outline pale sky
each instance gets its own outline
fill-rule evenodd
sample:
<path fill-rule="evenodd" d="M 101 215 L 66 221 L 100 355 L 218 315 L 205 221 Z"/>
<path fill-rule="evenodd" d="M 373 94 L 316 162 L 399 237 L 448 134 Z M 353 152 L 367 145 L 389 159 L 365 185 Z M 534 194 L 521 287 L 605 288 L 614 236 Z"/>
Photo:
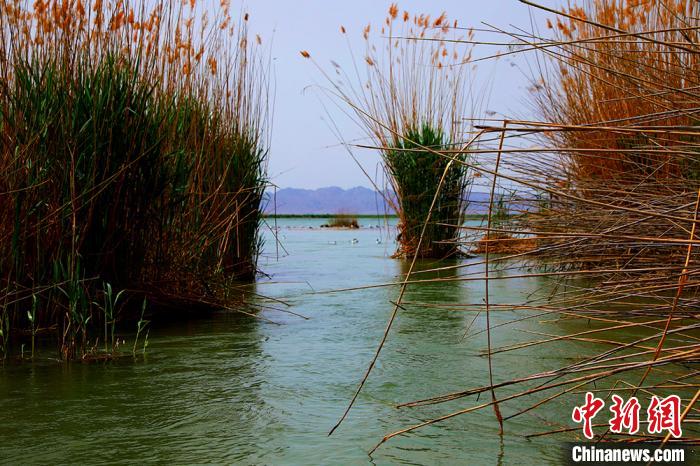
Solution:
<path fill-rule="evenodd" d="M 364 49 L 362 29 L 367 23 L 380 24 L 384 19 L 391 2 L 380 0 L 357 0 L 349 1 L 327 0 L 257 0 L 247 2 L 246 7 L 251 15 L 251 29 L 261 34 L 271 46 L 276 87 L 269 170 L 271 181 L 280 187 L 315 188 L 334 185 L 346 188 L 357 186 L 371 187 L 371 183 L 348 154 L 330 128 L 322 101 L 328 107 L 345 140 L 352 141 L 362 136 L 362 130 L 346 118 L 315 86 L 324 83 L 313 64 L 299 55 L 300 50 L 308 50 L 320 65 L 330 67 L 330 59 L 346 67 L 351 67 L 346 37 L 340 34 L 339 27 L 344 26 L 351 41 L 353 50 L 361 56 Z M 516 0 L 447 0 L 425 1 L 412 0 L 398 2 L 399 9 L 415 13 L 426 13 L 436 18 L 444 10 L 451 19 L 457 19 L 461 27 L 486 28 L 483 22 L 511 31 L 520 28 L 532 31 L 533 24 L 542 32 L 546 31 L 543 12 L 531 9 Z M 482 62 L 477 69 L 477 87 L 489 97 L 484 109 L 502 115 L 525 117 L 532 116 L 527 103 L 529 67 L 534 61 L 534 56 L 518 56 Z M 372 175 L 377 171 L 378 153 L 367 150 L 356 150 L 355 154 Z M 493 54 L 506 47 L 485 48 L 474 51 L 474 58 Z M 477 33 L 476 40 L 507 41 L 505 37 Z M 540 0 L 541 5 L 556 6 L 562 2 L 555 0 Z"/>

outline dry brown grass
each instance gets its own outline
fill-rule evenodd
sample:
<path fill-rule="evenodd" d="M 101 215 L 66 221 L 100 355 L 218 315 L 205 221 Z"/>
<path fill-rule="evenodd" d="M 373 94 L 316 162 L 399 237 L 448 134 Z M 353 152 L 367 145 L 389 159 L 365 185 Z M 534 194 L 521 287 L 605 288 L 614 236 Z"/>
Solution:
<path fill-rule="evenodd" d="M 490 253 L 499 254 L 516 254 L 527 253 L 536 250 L 538 246 L 537 238 L 521 238 L 505 233 L 490 233 L 485 235 L 476 242 L 476 247 L 471 251 L 477 254 L 485 254 L 487 243 Z"/>
<path fill-rule="evenodd" d="M 573 126 L 640 127 L 692 127 L 698 124 L 696 90 L 700 82 L 700 59 L 694 47 L 700 37 L 693 21 L 700 13 L 699 3 L 691 0 L 626 0 L 616 1 L 586 0 L 575 3 L 553 22 L 547 21 L 555 36 L 548 40 L 552 44 L 562 44 L 545 49 L 553 64 L 535 85 L 536 102 L 544 121 Z M 575 183 L 580 179 L 614 179 L 619 182 L 641 178 L 661 181 L 679 177 L 698 176 L 696 159 L 687 153 L 696 142 L 677 132 L 653 135 L 643 132 L 600 131 L 553 131 L 545 134 L 556 147 L 576 149 L 566 155 L 566 183 Z"/>

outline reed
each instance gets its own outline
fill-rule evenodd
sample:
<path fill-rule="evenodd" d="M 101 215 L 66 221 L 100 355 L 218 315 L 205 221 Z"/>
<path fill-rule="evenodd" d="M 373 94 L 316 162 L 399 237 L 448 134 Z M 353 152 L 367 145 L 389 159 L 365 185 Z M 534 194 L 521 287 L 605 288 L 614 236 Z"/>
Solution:
<path fill-rule="evenodd" d="M 470 47 L 449 41 L 459 37 L 454 31 L 458 23 L 449 20 L 445 12 L 435 19 L 425 14 L 411 16 L 406 10 L 401 14 L 396 4 L 392 4 L 387 17 L 378 31 L 380 38 L 372 37 L 372 26 L 368 25 L 363 31 L 366 47 L 363 64 L 353 63 L 356 71 L 364 66 L 364 74 L 345 72 L 342 67 L 334 62 L 335 72 L 345 84 L 340 84 L 332 75 L 317 67 L 333 87 L 333 92 L 350 112 L 382 156 L 386 178 L 397 199 L 387 199 L 399 216 L 397 257 L 423 257 L 442 258 L 458 254 L 459 248 L 454 241 L 464 216 L 470 183 L 469 171 L 462 164 L 450 164 L 438 153 L 457 148 L 450 156 L 460 161 L 469 159 L 469 148 L 458 144 L 467 132 L 462 119 L 469 105 L 469 73 Z M 418 239 L 425 222 L 429 223 L 420 248 Z M 437 204 L 430 217 L 430 206 L 437 193 Z M 445 181 L 438 191 L 443 174 Z M 305 50 L 301 55 L 311 58 Z M 355 88 L 348 83 L 358 82 Z"/>
<path fill-rule="evenodd" d="M 686 0 L 610 1 L 586 0 L 573 3 L 565 12 L 566 16 L 559 16 L 547 25 L 554 31 L 549 43 L 562 45 L 547 49 L 546 57 L 552 66 L 543 71 L 540 81 L 535 85 L 534 102 L 544 121 L 573 126 L 694 127 L 698 122 L 694 87 L 698 81 L 698 56 L 694 46 L 700 37 L 692 21 L 700 12 L 697 2 Z M 621 183 L 639 178 L 661 181 L 677 178 L 698 178 L 697 158 L 688 153 L 698 141 L 676 132 L 655 135 L 644 132 L 599 131 L 553 131 L 545 134 L 556 147 L 588 150 L 584 156 L 579 152 L 566 153 L 568 182 L 592 179 L 613 179 Z"/>
<path fill-rule="evenodd" d="M 700 106 L 697 71 L 697 3 L 682 1 L 589 1 L 557 11 L 528 0 L 521 2 L 556 15 L 550 23 L 555 32 L 549 36 L 521 31 L 494 30 L 509 39 L 512 53 L 537 52 L 533 66 L 542 66 L 534 84 L 534 101 L 543 121 L 504 120 L 476 126 L 484 134 L 475 160 L 463 162 L 493 180 L 493 188 L 505 185 L 516 194 L 512 201 L 522 212 L 498 220 L 498 199 L 492 193 L 490 223 L 485 227 L 462 226 L 464 247 L 478 246 L 480 239 L 510 235 L 533 239 L 534 246 L 493 257 L 488 252 L 476 261 L 411 273 L 402 282 L 396 306 L 461 311 L 474 319 L 485 316 L 485 327 L 467 330 L 465 338 L 487 337 L 481 356 L 488 360 L 489 380 L 421 399 L 398 404 L 397 408 L 416 410 L 425 420 L 386 434 L 373 450 L 398 436 L 484 410 L 493 410 L 505 433 L 509 424 L 530 415 L 536 419 L 528 438 L 554 435 L 563 440 L 579 439 L 581 426 L 550 412 L 554 404 L 574 409 L 588 390 L 610 403 L 611 396 L 638 397 L 644 407 L 652 396 L 676 395 L 681 398 L 683 437 L 646 431 L 644 421 L 632 441 L 697 443 L 700 387 L 696 365 L 700 355 L 698 301 L 700 261 L 697 257 L 700 189 L 695 171 L 700 133 L 695 122 Z M 462 303 L 409 303 L 402 300 L 406 286 L 424 286 L 435 281 L 426 274 L 437 271 L 455 276 L 445 281 L 484 283 L 484 298 Z M 493 365 L 504 364 L 503 354 L 526 358 L 554 352 L 564 344 L 580 348 L 580 356 L 560 366 L 543 357 L 535 373 L 512 368 L 513 375 L 498 380 L 490 370 Z M 529 283 L 521 302 L 504 302 L 488 290 L 493 280 Z M 499 333 L 509 327 L 518 329 L 529 320 L 536 329 L 533 335 L 513 344 L 497 345 Z M 595 441 L 630 441 L 630 435 L 611 433 L 605 418 L 594 426 Z M 488 318 L 496 312 L 500 318 L 497 324 Z M 377 355 L 387 339 L 388 329 L 377 351 Z M 359 389 L 373 368 L 370 364 Z"/>
<path fill-rule="evenodd" d="M 521 128 L 537 126 L 534 130 L 545 154 L 530 157 L 519 169 L 537 173 L 530 181 L 546 186 L 541 192 L 548 201 L 536 208 L 521 227 L 546 232 L 551 236 L 543 242 L 555 251 L 570 239 L 560 237 L 573 232 L 592 235 L 581 247 L 565 252 L 570 262 L 586 267 L 608 267 L 623 263 L 628 268 L 642 268 L 665 259 L 672 262 L 684 254 L 683 246 L 667 243 L 650 246 L 639 237 L 654 238 L 655 242 L 686 238 L 688 230 L 668 217 L 692 219 L 691 207 L 696 192 L 699 143 L 697 125 L 699 100 L 695 84 L 699 81 L 697 55 L 697 3 L 683 0 L 638 2 L 634 1 L 604 2 L 591 0 L 572 5 L 547 24 L 555 31 L 551 39 L 543 39 L 545 60 L 550 66 L 542 74 L 533 99 L 545 121 L 534 124 L 524 123 Z M 549 168 L 545 176 L 542 166 L 546 164 Z M 559 253 L 549 253 L 551 260 Z"/>
<path fill-rule="evenodd" d="M 259 41 L 249 41 L 247 14 L 234 24 L 225 1 L 218 10 L 201 3 L 58 0 L 26 2 L 3 0 L 0 5 L 0 214 L 5 220 L 0 227 L 0 310 L 3 320 L 3 348 L 23 328 L 54 330 L 65 358 L 82 356 L 97 346 L 95 330 L 103 326 L 106 352 L 114 348 L 114 322 L 139 316 L 134 302 L 146 298 L 155 310 L 162 304 L 217 303 L 217 295 L 235 280 L 254 278 L 260 244 L 258 230 L 267 152 L 267 89 L 266 66 Z M 25 311 L 33 298 L 39 301 L 29 323 Z M 206 16 L 217 11 L 215 22 Z"/>
<path fill-rule="evenodd" d="M 357 216 L 350 214 L 337 214 L 330 218 L 327 225 L 323 225 L 322 227 L 335 228 L 349 228 L 356 229 L 360 228 Z"/>

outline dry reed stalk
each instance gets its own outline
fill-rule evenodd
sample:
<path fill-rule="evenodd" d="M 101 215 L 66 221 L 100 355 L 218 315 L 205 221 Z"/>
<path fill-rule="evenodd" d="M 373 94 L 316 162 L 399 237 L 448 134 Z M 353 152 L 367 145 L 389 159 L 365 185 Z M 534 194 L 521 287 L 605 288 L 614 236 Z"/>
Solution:
<path fill-rule="evenodd" d="M 409 258 L 416 254 L 422 257 L 440 258 L 457 255 L 459 251 L 454 242 L 456 231 L 453 225 L 460 223 L 464 215 L 470 184 L 467 167 L 453 163 L 444 184 L 436 211 L 430 214 L 435 224 L 429 225 L 419 251 L 417 245 L 431 202 L 448 160 L 435 154 L 447 150 L 462 150 L 455 157 L 467 159 L 471 148 L 459 143 L 466 133 L 462 119 L 469 105 L 470 94 L 468 74 L 451 66 L 470 61 L 471 49 L 453 40 L 456 23 L 449 20 L 445 13 L 436 18 L 425 15 L 398 14 L 398 5 L 392 4 L 384 24 L 380 27 L 381 39 L 377 42 L 371 37 L 372 28 L 369 24 L 362 33 L 366 42 L 363 65 L 354 62 L 354 72 L 348 73 L 333 61 L 334 73 L 327 73 L 321 66 L 315 65 L 332 88 L 328 91 L 338 102 L 349 107 L 350 113 L 376 147 L 380 147 L 386 179 L 391 183 L 387 200 L 399 217 L 398 251 L 395 256 Z M 419 151 L 419 147 L 430 147 L 434 151 Z M 308 51 L 302 51 L 302 56 L 312 58 Z M 338 84 L 337 77 L 342 79 L 343 84 Z"/>
<path fill-rule="evenodd" d="M 524 354 L 534 348 L 576 344 L 582 355 L 566 365 L 475 387 L 400 404 L 404 408 L 459 402 L 466 406 L 388 434 L 371 451 L 392 438 L 468 413 L 497 406 L 504 412 L 504 423 L 518 416 L 539 412 L 556 401 L 576 405 L 580 393 L 592 390 L 609 395 L 617 392 L 625 398 L 638 393 L 640 398 L 675 393 L 682 397 L 684 437 L 674 441 L 699 442 L 700 436 L 696 425 L 699 371 L 692 369 L 700 359 L 700 326 L 698 310 L 700 262 L 692 252 L 700 243 L 695 234 L 700 183 L 693 168 L 700 158 L 700 134 L 695 123 L 700 107 L 700 79 L 696 66 L 698 18 L 696 2 L 678 1 L 621 2 L 587 2 L 558 13 L 558 34 L 553 39 L 529 33 L 499 31 L 527 49 L 542 54 L 553 68 L 541 68 L 543 80 L 535 82 L 535 101 L 544 112 L 544 121 L 508 121 L 507 131 L 495 124 L 479 128 L 499 135 L 498 139 L 483 138 L 476 155 L 479 172 L 499 179 L 499 188 L 514 190 L 515 215 L 496 227 L 489 222 L 485 227 L 462 226 L 464 247 L 477 244 L 481 235 L 509 234 L 537 239 L 536 249 L 493 258 L 488 245 L 485 259 L 420 272 L 404 285 L 417 286 L 428 283 L 531 279 L 533 286 L 522 303 L 402 303 L 453 312 L 514 314 L 497 325 L 475 332 L 467 331 L 466 339 L 544 317 L 556 329 L 547 331 L 528 330 L 535 338 L 493 349 L 488 339 L 482 356 L 511 353 Z M 569 438 L 578 427 L 562 426 L 530 436 L 557 435 Z M 639 432 L 633 440 L 667 443 L 670 436 Z M 500 395 L 484 403 L 469 403 L 467 397 L 497 390 Z M 445 278 L 420 278 L 437 270 L 455 274 Z M 596 427 L 599 439 L 608 438 L 603 424 Z M 494 182 L 489 203 L 492 209 L 497 189 Z M 610 441 L 630 439 L 616 434 Z M 499 271 L 499 277 L 491 276 L 490 267 Z"/>

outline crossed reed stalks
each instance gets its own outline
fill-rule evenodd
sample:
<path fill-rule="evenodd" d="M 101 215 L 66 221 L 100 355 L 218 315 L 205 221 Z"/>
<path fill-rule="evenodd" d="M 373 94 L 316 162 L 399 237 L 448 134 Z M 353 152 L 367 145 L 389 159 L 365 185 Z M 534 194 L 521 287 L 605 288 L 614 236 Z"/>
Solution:
<path fill-rule="evenodd" d="M 406 306 L 457 310 L 486 318 L 485 329 L 468 331 L 467 339 L 486 334 L 488 343 L 482 355 L 488 359 L 490 381 L 484 384 L 397 405 L 403 409 L 451 403 L 444 414 L 388 434 L 371 451 L 395 437 L 483 409 L 493 409 L 504 433 L 512 419 L 529 414 L 553 427 L 534 428 L 529 437 L 555 434 L 571 439 L 581 427 L 547 415 L 547 407 L 563 404 L 574 408 L 589 390 L 604 398 L 639 396 L 643 407 L 652 395 L 678 394 L 682 398 L 683 438 L 673 439 L 670 434 L 650 434 L 643 428 L 634 436 L 613 434 L 605 421 L 595 425 L 596 441 L 700 442 L 697 401 L 700 395 L 700 328 L 698 298 L 700 263 L 697 257 L 700 192 L 697 170 L 700 136 L 696 122 L 700 108 L 697 32 L 700 28 L 697 2 L 681 0 L 617 1 L 584 1 L 560 11 L 522 0 L 526 5 L 552 13 L 551 35 L 494 29 L 490 31 L 503 35 L 511 53 L 538 54 L 531 101 L 540 112 L 541 121 L 501 120 L 477 124 L 480 142 L 467 161 L 452 156 L 459 151 L 431 151 L 492 181 L 488 220 L 484 226 L 455 225 L 463 232 L 461 243 L 466 248 L 486 244 L 485 254 L 472 261 L 408 274 L 398 282 L 381 286 L 402 286 L 396 306 L 377 353 L 381 350 L 398 311 Z M 404 288 L 436 281 L 420 275 L 437 271 L 455 273 L 439 281 L 479 281 L 485 284 L 485 299 L 469 303 L 403 303 Z M 544 367 L 541 371 L 504 380 L 494 378 L 492 365 L 505 364 L 505 353 L 527 354 L 534 349 L 576 344 L 582 355 L 563 367 Z M 535 320 L 558 324 L 560 332 L 538 332 L 536 339 L 499 347 L 492 344 L 502 330 Z M 489 282 L 496 280 L 531 280 L 533 287 L 521 303 L 499 303 L 499 297 L 489 293 Z M 487 244 L 499 235 L 511 235 L 513 240 L 531 239 L 532 248 L 493 256 Z M 512 192 L 509 219 L 493 222 L 494 206 L 503 190 Z M 502 318 L 497 325 L 488 317 L 495 312 Z M 491 400 L 479 401 L 480 393 L 491 393 Z"/>

